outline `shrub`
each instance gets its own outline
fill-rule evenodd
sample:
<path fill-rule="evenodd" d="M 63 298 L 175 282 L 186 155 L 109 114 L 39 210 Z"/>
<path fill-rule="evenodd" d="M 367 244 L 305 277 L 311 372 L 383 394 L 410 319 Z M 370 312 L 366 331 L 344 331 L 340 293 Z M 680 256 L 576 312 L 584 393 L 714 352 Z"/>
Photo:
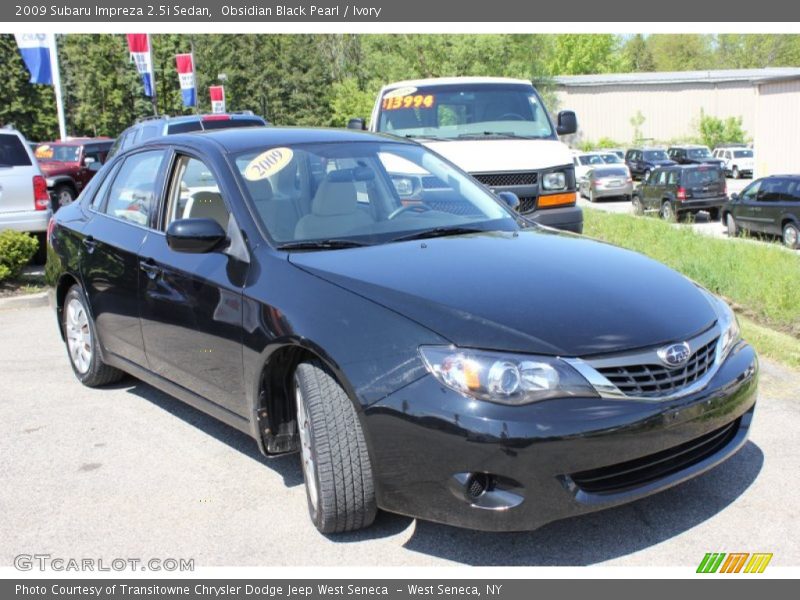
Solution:
<path fill-rule="evenodd" d="M 706 115 L 701 109 L 700 121 L 698 126 L 700 141 L 705 145 L 712 149 L 726 143 L 744 143 L 746 134 L 742 127 L 742 117 L 730 117 L 724 120 L 710 115 Z"/>
<path fill-rule="evenodd" d="M 22 269 L 36 253 L 38 246 L 38 240 L 26 233 L 10 230 L 0 231 L 0 281 L 16 278 L 20 273 Z"/>

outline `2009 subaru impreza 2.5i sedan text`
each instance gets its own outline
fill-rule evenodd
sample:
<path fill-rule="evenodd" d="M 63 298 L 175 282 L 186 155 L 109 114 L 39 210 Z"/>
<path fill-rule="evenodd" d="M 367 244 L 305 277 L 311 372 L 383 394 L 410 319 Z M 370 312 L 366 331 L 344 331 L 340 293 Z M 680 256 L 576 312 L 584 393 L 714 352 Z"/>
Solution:
<path fill-rule="evenodd" d="M 527 530 L 558 519 L 631 501 L 694 477 L 733 455 L 746 441 L 756 400 L 757 362 L 753 349 L 740 339 L 735 316 L 724 302 L 663 265 L 632 252 L 531 224 L 459 169 L 417 143 L 353 131 L 256 128 L 171 136 L 140 145 L 108 162 L 75 203 L 58 211 L 51 226 L 48 267 L 59 324 L 76 377 L 89 386 L 108 384 L 127 372 L 252 435 L 266 455 L 300 451 L 311 519 L 321 532 L 339 532 L 369 526 L 378 508 L 450 524 L 488 530 Z"/>

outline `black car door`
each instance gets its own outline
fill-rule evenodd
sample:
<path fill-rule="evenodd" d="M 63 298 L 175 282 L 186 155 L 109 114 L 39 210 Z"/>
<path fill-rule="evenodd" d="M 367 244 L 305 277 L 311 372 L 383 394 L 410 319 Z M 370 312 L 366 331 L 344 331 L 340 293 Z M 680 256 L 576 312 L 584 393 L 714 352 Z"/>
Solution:
<path fill-rule="evenodd" d="M 659 184 L 659 179 L 664 173 L 664 171 L 657 169 L 651 172 L 647 180 L 643 183 L 644 199 L 645 209 L 659 210 L 661 201 L 663 186 Z"/>
<path fill-rule="evenodd" d="M 242 341 L 242 292 L 249 264 L 221 249 L 207 253 L 195 254 L 174 251 L 168 246 L 165 230 L 173 220 L 188 218 L 213 218 L 227 231 L 232 217 L 227 201 L 237 191 L 231 186 L 227 189 L 220 185 L 221 180 L 205 162 L 188 154 L 175 154 L 171 162 L 168 190 L 160 212 L 160 226 L 145 241 L 140 251 L 139 286 L 139 303 L 144 343 L 151 370 L 202 397 L 241 415 L 246 414 L 243 374 Z"/>
<path fill-rule="evenodd" d="M 777 187 L 770 199 L 762 204 L 759 216 L 762 218 L 762 230 L 766 233 L 776 235 L 782 235 L 783 223 L 784 217 L 794 204 L 794 198 L 792 192 L 794 188 L 792 180 L 785 178 L 779 178 Z"/>
<path fill-rule="evenodd" d="M 772 234 L 781 234 L 780 218 L 782 206 L 781 199 L 788 192 L 786 179 L 774 177 L 763 180 L 756 196 L 756 200 L 753 205 L 752 224 L 752 230 Z"/>
<path fill-rule="evenodd" d="M 161 189 L 161 167 L 165 154 L 161 149 L 135 153 L 129 156 L 104 181 L 93 202 L 92 217 L 84 231 L 81 265 L 81 273 L 94 318 L 98 336 L 105 351 L 142 366 L 146 366 L 137 299 L 139 275 L 138 252 L 148 235 L 151 217 Z"/>

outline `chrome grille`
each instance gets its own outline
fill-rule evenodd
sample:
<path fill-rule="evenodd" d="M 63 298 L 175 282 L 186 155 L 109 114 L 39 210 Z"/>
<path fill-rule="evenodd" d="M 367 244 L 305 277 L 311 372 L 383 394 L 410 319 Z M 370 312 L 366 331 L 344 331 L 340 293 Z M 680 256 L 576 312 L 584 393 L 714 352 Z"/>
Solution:
<path fill-rule="evenodd" d="M 536 185 L 538 181 L 538 173 L 534 171 L 530 172 L 521 172 L 491 173 L 474 173 L 472 176 L 485 185 L 492 187 Z"/>
<path fill-rule="evenodd" d="M 703 345 L 692 354 L 686 364 L 682 368 L 672 369 L 659 364 L 641 364 L 619 365 L 604 367 L 595 367 L 597 371 L 612 383 L 623 393 L 630 396 L 655 397 L 671 393 L 696 381 L 708 372 L 715 360 L 716 345 L 719 338 L 715 336 L 712 340 Z"/>

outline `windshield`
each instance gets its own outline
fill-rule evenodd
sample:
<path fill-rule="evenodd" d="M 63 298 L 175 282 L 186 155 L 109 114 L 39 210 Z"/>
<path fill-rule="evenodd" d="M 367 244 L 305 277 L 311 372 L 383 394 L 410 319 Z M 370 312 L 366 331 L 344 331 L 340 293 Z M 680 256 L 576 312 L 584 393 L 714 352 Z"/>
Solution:
<path fill-rule="evenodd" d="M 665 151 L 661 150 L 654 150 L 650 151 L 644 151 L 644 159 L 650 161 L 662 160 L 665 161 L 669 159 Z"/>
<path fill-rule="evenodd" d="M 614 164 L 623 163 L 622 159 L 618 155 L 612 153 L 600 155 L 605 163 Z"/>
<path fill-rule="evenodd" d="M 348 143 L 327 143 L 258 148 L 235 156 L 235 163 L 255 213 L 271 239 L 278 245 L 314 240 L 359 242 L 365 244 L 385 243 L 407 235 L 439 228 L 460 228 L 513 231 L 519 229 L 515 215 L 505 208 L 483 187 L 421 146 L 395 143 L 352 142 Z"/>
<path fill-rule="evenodd" d="M 733 152 L 734 157 L 739 158 L 752 158 L 753 156 L 753 151 L 751 150 L 738 150 Z"/>
<path fill-rule="evenodd" d="M 390 90 L 384 94 L 380 102 L 380 111 L 378 119 L 378 130 L 401 136 L 453 139 L 468 137 L 504 136 L 534 138 L 552 138 L 553 131 L 544 107 L 532 86 L 500 84 L 481 84 L 477 85 L 408 87 Z"/>
<path fill-rule="evenodd" d="M 597 155 L 580 155 L 578 158 L 581 165 L 602 165 L 607 163 L 601 156 Z"/>
<path fill-rule="evenodd" d="M 49 144 L 40 144 L 36 147 L 35 154 L 38 161 L 68 162 L 78 162 L 80 154 L 80 146 L 55 145 Z"/>
<path fill-rule="evenodd" d="M 706 148 L 696 148 L 692 149 L 689 149 L 687 153 L 690 158 L 695 159 L 701 159 L 710 157 L 711 155 L 710 151 Z"/>

